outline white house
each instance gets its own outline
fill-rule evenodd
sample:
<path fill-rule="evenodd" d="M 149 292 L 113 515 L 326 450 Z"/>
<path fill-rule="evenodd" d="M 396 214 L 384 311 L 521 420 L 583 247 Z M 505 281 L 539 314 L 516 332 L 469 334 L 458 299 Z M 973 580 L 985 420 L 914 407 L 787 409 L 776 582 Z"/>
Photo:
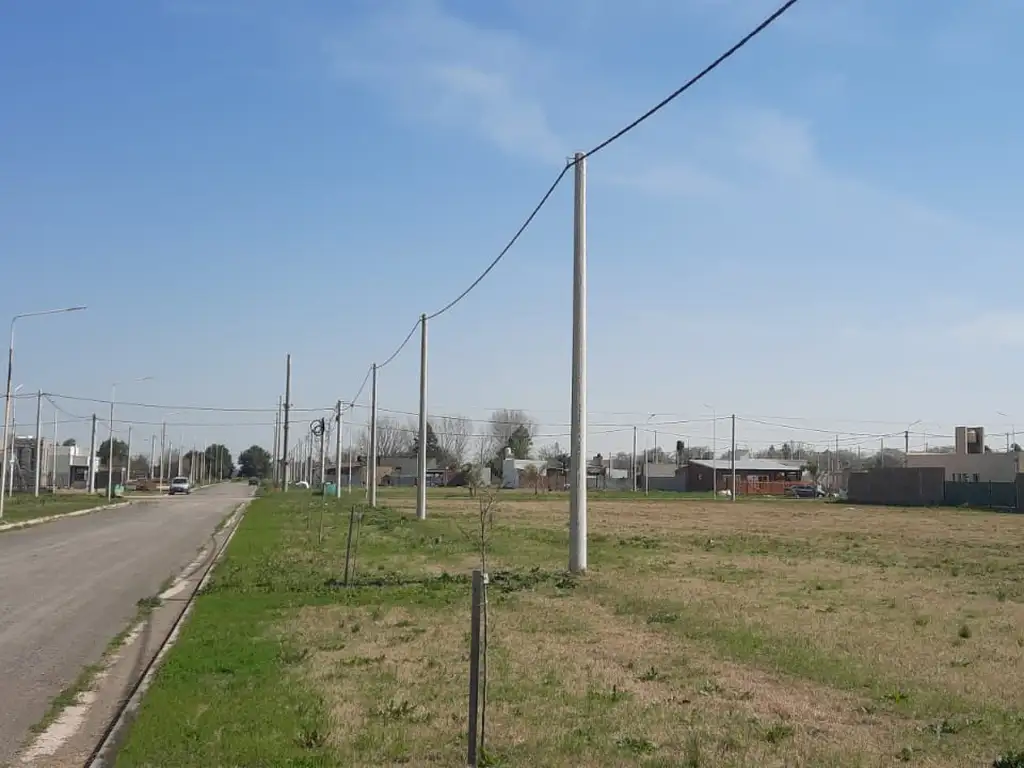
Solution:
<path fill-rule="evenodd" d="M 539 459 L 518 459 L 507 457 L 503 460 L 502 471 L 502 488 L 513 489 L 521 487 L 522 483 L 522 473 L 531 467 L 535 467 L 542 476 L 546 476 L 548 465 L 547 460 Z"/>
<path fill-rule="evenodd" d="M 55 484 L 57 488 L 87 487 L 90 469 L 95 474 L 99 469 L 100 462 L 98 458 L 93 456 L 90 462 L 89 448 L 77 445 L 58 446 L 56 450 L 56 480 Z"/>

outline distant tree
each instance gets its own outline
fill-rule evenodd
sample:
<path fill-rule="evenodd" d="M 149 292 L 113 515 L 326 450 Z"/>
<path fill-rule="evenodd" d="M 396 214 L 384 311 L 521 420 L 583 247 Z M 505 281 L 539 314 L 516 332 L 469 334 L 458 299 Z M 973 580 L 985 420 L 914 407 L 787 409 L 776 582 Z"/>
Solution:
<path fill-rule="evenodd" d="M 444 455 L 440 445 L 439 440 L 432 424 L 428 422 L 426 426 L 426 455 L 428 459 L 433 459 L 442 466 L 447 466 L 447 461 L 448 457 Z M 410 451 L 413 456 L 418 456 L 419 452 L 419 436 L 417 432 L 414 437 L 412 442 Z"/>
<path fill-rule="evenodd" d="M 379 457 L 391 457 L 409 455 L 411 451 L 412 437 L 417 430 L 401 426 L 396 418 L 388 417 L 382 417 L 377 420 L 377 453 Z M 369 455 L 370 450 L 368 430 L 363 430 L 359 439 L 360 454 Z"/>
<path fill-rule="evenodd" d="M 232 455 L 226 446 L 215 443 L 208 446 L 204 451 L 205 457 L 205 472 L 209 477 L 220 480 L 230 479 L 233 475 L 234 467 Z"/>
<path fill-rule="evenodd" d="M 272 473 L 272 457 L 267 450 L 258 445 L 252 445 L 239 455 L 239 471 L 241 475 L 248 478 L 255 477 L 269 477 Z"/>
<path fill-rule="evenodd" d="M 537 452 L 538 458 L 549 461 L 554 459 L 563 452 L 558 442 L 555 443 L 541 447 Z"/>
<path fill-rule="evenodd" d="M 78 445 L 75 438 L 69 438 L 63 441 L 62 446 L 69 447 Z"/>
<path fill-rule="evenodd" d="M 438 442 L 442 457 L 446 457 L 446 466 L 457 467 L 463 464 L 466 460 L 470 441 L 473 431 L 473 421 L 459 416 L 445 416 L 440 419 L 437 430 Z"/>
<path fill-rule="evenodd" d="M 469 463 L 463 466 L 462 471 L 471 497 L 475 496 L 477 492 L 482 486 L 482 479 L 481 466 Z"/>
<path fill-rule="evenodd" d="M 512 448 L 515 458 L 527 458 L 531 449 L 535 425 L 528 415 L 524 411 L 511 409 L 499 409 L 492 413 L 490 421 L 490 455 L 501 455 L 506 447 Z M 525 445 L 525 454 L 521 453 Z"/>
<path fill-rule="evenodd" d="M 523 474 L 523 479 L 525 484 L 534 488 L 535 495 L 539 494 L 540 485 L 544 476 L 539 470 L 536 465 L 531 464 L 524 469 Z"/>
<path fill-rule="evenodd" d="M 113 457 L 115 465 L 127 460 L 128 454 L 128 447 L 126 443 L 118 438 L 113 438 Z M 107 467 L 110 459 L 110 439 L 102 441 L 97 451 L 97 456 L 100 460 L 101 466 Z"/>
<path fill-rule="evenodd" d="M 142 454 L 138 454 L 130 459 L 129 477 L 145 477 L 149 475 L 150 465 L 147 457 Z"/>
<path fill-rule="evenodd" d="M 1010 447 L 1011 452 L 1017 453 L 1022 452 L 1022 449 L 1020 445 L 1015 442 L 1011 444 L 1011 449 Z"/>
<path fill-rule="evenodd" d="M 521 424 L 512 432 L 508 439 L 507 446 L 511 451 L 514 458 L 519 459 L 525 459 L 529 458 L 532 448 L 532 435 L 530 429 L 527 425 Z"/>

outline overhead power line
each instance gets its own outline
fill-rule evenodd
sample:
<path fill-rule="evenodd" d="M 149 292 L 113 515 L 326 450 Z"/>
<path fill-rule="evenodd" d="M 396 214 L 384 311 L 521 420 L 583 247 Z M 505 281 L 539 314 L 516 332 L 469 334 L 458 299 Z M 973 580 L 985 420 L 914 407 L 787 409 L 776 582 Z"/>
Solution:
<path fill-rule="evenodd" d="M 412 327 L 405 338 L 398 347 L 384 362 L 377 365 L 378 370 L 382 369 L 394 360 L 398 356 L 408 343 L 413 336 L 416 330 L 419 326 L 419 320 Z"/>
<path fill-rule="evenodd" d="M 624 136 L 640 125 L 699 82 L 770 26 L 798 2 L 798 0 L 788 0 L 751 31 L 697 74 L 658 103 L 630 123 L 601 142 L 584 154 L 585 159 L 590 157 Z"/>
<path fill-rule="evenodd" d="M 458 296 L 440 309 L 427 316 L 427 320 L 431 320 L 445 313 L 455 306 L 464 298 L 491 272 L 510 250 L 529 226 L 537 215 L 547 202 L 574 163 L 569 161 L 548 188 L 542 197 L 513 236 L 495 258 L 479 276 Z"/>
<path fill-rule="evenodd" d="M 799 1 L 788 0 L 783 5 L 702 70 L 658 103 L 584 154 L 584 158 L 590 157 L 624 136 L 654 115 L 712 72 L 770 26 Z M 427 315 L 426 320 L 432 320 L 446 313 L 457 305 L 477 287 L 504 258 L 541 211 L 570 169 L 578 162 L 573 158 L 564 166 L 512 237 L 488 265 L 465 290 L 439 309 Z M 414 335 L 418 321 L 396 350 L 377 368 L 383 368 L 398 356 Z"/>
<path fill-rule="evenodd" d="M 277 408 L 251 408 L 165 404 L 123 401 L 115 401 L 116 406 L 162 410 L 167 411 L 191 411 L 195 412 L 272 414 L 277 412 Z M 111 405 L 110 399 L 103 399 L 44 392 L 43 395 L 53 404 L 53 398 L 78 402 L 106 405 Z M 323 406 L 314 408 L 291 408 L 291 412 L 302 412 L 306 413 L 331 410 L 332 406 Z"/>

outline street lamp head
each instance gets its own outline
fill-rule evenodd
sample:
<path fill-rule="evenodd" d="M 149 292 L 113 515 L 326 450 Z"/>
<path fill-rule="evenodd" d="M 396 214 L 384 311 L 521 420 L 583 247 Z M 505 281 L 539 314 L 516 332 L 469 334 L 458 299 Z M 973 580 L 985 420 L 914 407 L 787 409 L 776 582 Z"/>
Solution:
<path fill-rule="evenodd" d="M 22 313 L 14 315 L 12 319 L 12 326 L 15 320 L 24 318 L 72 312 L 81 311 L 88 308 L 85 306 L 73 306 L 44 310 Z"/>

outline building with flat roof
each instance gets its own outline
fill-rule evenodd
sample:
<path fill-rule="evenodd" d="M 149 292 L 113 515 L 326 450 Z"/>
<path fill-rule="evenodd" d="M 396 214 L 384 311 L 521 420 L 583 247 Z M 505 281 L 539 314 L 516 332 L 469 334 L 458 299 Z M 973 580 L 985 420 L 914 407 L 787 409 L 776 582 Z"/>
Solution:
<path fill-rule="evenodd" d="M 955 445 L 953 453 L 909 453 L 906 457 L 906 465 L 911 468 L 941 467 L 944 471 L 946 482 L 1015 482 L 1016 476 L 1020 470 L 1020 455 L 1017 451 L 995 452 L 986 446 L 984 427 L 959 427 L 955 428 Z"/>

